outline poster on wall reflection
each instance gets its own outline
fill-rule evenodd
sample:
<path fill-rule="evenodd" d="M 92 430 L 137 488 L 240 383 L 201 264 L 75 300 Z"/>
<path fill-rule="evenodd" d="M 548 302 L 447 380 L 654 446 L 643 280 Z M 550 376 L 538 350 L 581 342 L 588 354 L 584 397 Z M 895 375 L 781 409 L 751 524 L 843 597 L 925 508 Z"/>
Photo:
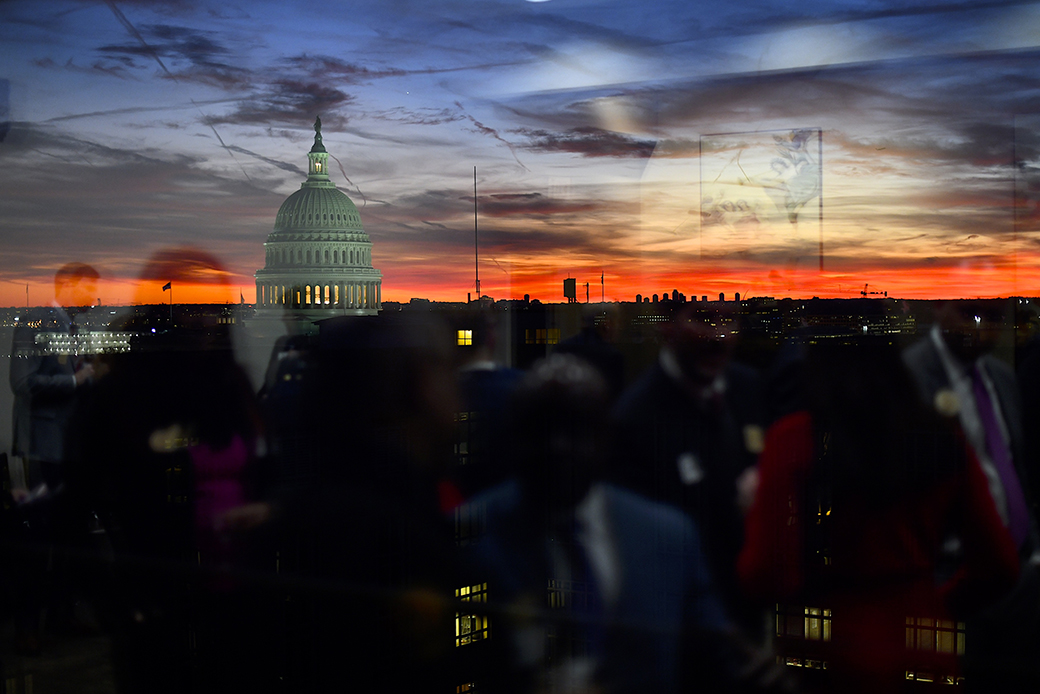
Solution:
<path fill-rule="evenodd" d="M 822 129 L 802 128 L 793 130 L 711 134 L 700 137 L 700 254 L 702 258 L 722 258 L 736 255 L 770 264 L 784 258 L 783 264 L 796 264 L 804 268 L 809 262 L 823 270 L 822 208 Z"/>

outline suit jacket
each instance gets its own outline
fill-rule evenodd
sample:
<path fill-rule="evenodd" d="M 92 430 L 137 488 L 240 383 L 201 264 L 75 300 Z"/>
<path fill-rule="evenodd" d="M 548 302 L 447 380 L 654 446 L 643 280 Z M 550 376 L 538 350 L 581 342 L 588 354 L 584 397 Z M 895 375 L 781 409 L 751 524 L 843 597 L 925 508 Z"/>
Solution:
<path fill-rule="evenodd" d="M 604 509 L 618 572 L 617 598 L 588 617 L 592 620 L 606 620 L 601 667 L 602 683 L 609 691 L 675 691 L 685 668 L 699 677 L 717 676 L 729 667 L 725 639 L 718 638 L 728 628 L 723 608 L 712 587 L 695 526 L 689 517 L 677 510 L 610 485 L 603 485 Z M 489 600 L 500 606 L 525 606 L 545 610 L 548 580 L 553 578 L 553 546 L 568 540 L 551 536 L 542 517 L 528 506 L 521 485 L 512 480 L 496 487 L 474 500 L 487 508 L 487 533 L 476 548 L 476 571 L 487 581 Z M 524 622 L 514 618 L 506 629 L 496 628 L 498 635 L 516 634 Z M 516 653 L 506 657 L 509 662 L 501 676 L 518 667 Z M 506 685 L 521 686 L 519 679 L 508 675 Z"/>
<path fill-rule="evenodd" d="M 704 540 L 704 551 L 730 613 L 748 629 L 761 629 L 761 617 L 747 607 L 736 585 L 735 564 L 743 539 L 743 520 L 736 502 L 736 480 L 741 473 L 755 463 L 765 422 L 761 382 L 755 369 L 731 363 L 725 372 L 726 388 L 720 402 L 708 407 L 698 403 L 670 377 L 659 361 L 625 392 L 613 410 L 620 442 L 612 479 L 640 494 L 679 507 L 694 519 Z"/>
<path fill-rule="evenodd" d="M 984 355 L 978 359 L 977 364 L 991 380 L 1008 435 L 1012 459 L 1024 491 L 1028 490 L 1027 479 L 1024 468 L 1025 435 L 1023 429 L 1021 400 L 1015 375 L 1012 369 L 1002 361 L 990 355 Z M 917 383 L 921 396 L 927 404 L 933 405 L 938 391 L 953 387 L 933 338 L 930 336 L 915 343 L 904 352 L 904 361 Z M 982 450 L 980 457 L 988 458 L 988 453 Z"/>
<path fill-rule="evenodd" d="M 986 691 L 1024 691 L 1040 680 L 1040 666 L 1035 657 L 1040 645 L 1040 581 L 1037 564 L 1031 559 L 1039 543 L 1035 520 L 1031 517 L 1028 532 L 1019 549 L 1020 573 L 1019 580 L 1012 592 L 969 622 L 968 627 L 972 646 L 966 651 L 965 670 L 967 679 L 986 683 Z M 1018 389 L 1013 373 L 1004 363 L 988 355 L 980 358 L 977 363 L 990 378 L 1006 425 L 1013 461 L 1023 492 L 1029 492 L 1028 480 L 1024 470 L 1025 446 Z M 916 377 L 922 396 L 932 404 L 936 392 L 951 385 L 933 336 L 910 347 L 904 354 L 904 360 Z M 989 473 L 987 482 L 991 491 L 1003 496 L 1003 485 L 994 490 L 993 473 Z M 1031 679 L 1031 685 L 1023 687 L 1022 681 Z"/>
<path fill-rule="evenodd" d="M 75 403 L 75 356 L 59 353 L 50 345 L 37 341 L 46 333 L 69 336 L 71 328 L 71 321 L 65 311 L 57 307 L 50 307 L 22 315 L 13 337 L 10 366 L 10 383 L 15 395 L 13 453 L 27 458 L 49 462 L 61 462 L 64 458 L 64 440 L 66 428 Z"/>

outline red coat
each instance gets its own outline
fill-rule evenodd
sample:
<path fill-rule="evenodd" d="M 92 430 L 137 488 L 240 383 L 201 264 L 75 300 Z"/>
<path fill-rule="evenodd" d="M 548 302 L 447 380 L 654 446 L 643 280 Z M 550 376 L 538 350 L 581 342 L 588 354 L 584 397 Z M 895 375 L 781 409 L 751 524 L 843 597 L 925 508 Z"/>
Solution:
<path fill-rule="evenodd" d="M 956 675 L 957 659 L 955 653 L 923 650 L 919 644 L 936 641 L 907 618 L 952 620 L 1000 596 L 1015 584 L 1019 564 L 1013 541 L 1000 520 L 978 462 L 965 445 L 966 464 L 924 489 L 904 493 L 899 501 L 878 506 L 851 497 L 832 511 L 830 563 L 815 591 L 808 591 L 805 562 L 806 484 L 816 459 L 812 421 L 808 413 L 800 412 L 780 420 L 769 430 L 759 464 L 759 488 L 746 520 L 745 543 L 738 562 L 739 577 L 748 595 L 766 600 L 831 610 L 831 640 L 801 643 L 816 657 L 827 660 L 829 673 L 846 687 L 868 691 L 872 688 L 896 686 L 909 671 Z M 964 561 L 949 580 L 937 584 L 936 571 L 941 545 L 951 533 L 961 539 Z"/>

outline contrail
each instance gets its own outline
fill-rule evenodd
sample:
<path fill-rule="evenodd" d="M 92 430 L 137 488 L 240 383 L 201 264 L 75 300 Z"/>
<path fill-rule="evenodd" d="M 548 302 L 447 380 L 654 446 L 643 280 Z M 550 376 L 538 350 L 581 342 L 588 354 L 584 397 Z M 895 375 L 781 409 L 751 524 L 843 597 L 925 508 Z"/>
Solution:
<path fill-rule="evenodd" d="M 135 38 L 148 50 L 165 73 L 172 78 L 176 79 L 163 62 L 155 49 L 148 44 L 143 37 L 134 26 L 116 6 L 114 0 L 104 0 L 117 19 L 128 31 Z"/>
<path fill-rule="evenodd" d="M 104 0 L 117 19 L 127 30 L 150 53 L 166 75 L 175 81 L 180 81 L 166 66 L 157 52 L 144 38 L 136 28 L 116 6 L 114 0 Z M 209 126 L 224 149 L 239 166 L 249 183 L 253 183 L 243 165 L 225 143 L 214 126 L 210 122 Z M 206 115 L 192 98 L 191 103 L 198 109 L 204 120 Z"/>
<path fill-rule="evenodd" d="M 352 182 L 347 175 L 343 166 L 339 159 L 330 153 L 329 156 L 334 159 L 339 167 L 342 174 L 349 184 L 355 188 L 361 196 L 363 200 L 363 207 L 367 206 L 367 198 L 358 186 Z"/>
<path fill-rule="evenodd" d="M 228 148 L 234 151 L 240 153 L 256 158 L 282 170 L 301 175 L 306 176 L 306 172 L 299 167 L 291 164 L 270 158 L 235 145 L 230 145 Z"/>
<path fill-rule="evenodd" d="M 508 276 L 509 272 L 504 268 L 502 266 L 497 260 L 497 259 L 493 257 L 489 258 L 493 261 L 496 266 Z"/>
<path fill-rule="evenodd" d="M 479 131 L 492 137 L 503 143 L 510 151 L 517 163 L 526 171 L 530 171 L 519 159 L 516 153 L 514 146 L 508 141 L 500 136 L 496 130 L 478 121 L 472 116 L 465 112 L 464 108 L 460 102 L 454 101 L 455 105 L 463 112 L 463 116 L 473 123 Z"/>

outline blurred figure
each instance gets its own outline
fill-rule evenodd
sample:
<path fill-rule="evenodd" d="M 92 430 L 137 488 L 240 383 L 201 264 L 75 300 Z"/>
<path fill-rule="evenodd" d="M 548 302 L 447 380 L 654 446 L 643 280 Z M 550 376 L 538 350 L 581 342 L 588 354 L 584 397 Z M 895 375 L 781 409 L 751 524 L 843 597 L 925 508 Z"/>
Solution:
<path fill-rule="evenodd" d="M 279 337 L 272 349 L 263 383 L 257 396 L 263 417 L 268 453 L 273 464 L 272 483 L 281 491 L 314 483 L 309 477 L 313 472 L 300 465 L 302 449 L 306 448 L 306 443 L 300 440 L 301 425 L 306 413 L 303 401 L 304 379 L 313 373 L 313 357 L 317 341 L 316 336 L 299 332 L 300 326 L 293 316 L 290 308 L 286 307 L 284 322 L 289 333 Z"/>
<path fill-rule="evenodd" d="M 1019 547 L 1023 547 L 1029 536 L 1030 517 L 1017 466 L 1022 462 L 1024 442 L 1021 420 L 1021 402 L 1014 373 L 1008 366 L 990 354 L 1003 325 L 1003 309 L 993 302 L 949 301 L 941 306 L 927 338 L 910 347 L 903 358 L 915 378 L 924 403 L 941 408 L 952 407 L 987 476 L 990 492 L 999 511 Z"/>
<path fill-rule="evenodd" d="M 20 316 L 13 337 L 10 366 L 10 383 L 15 395 L 13 413 L 13 454 L 20 457 L 26 468 L 24 476 L 30 489 L 13 489 L 14 498 L 24 506 L 18 512 L 28 526 L 19 539 L 42 543 L 16 563 L 22 597 L 16 609 L 16 651 L 34 655 L 40 648 L 40 611 L 43 605 L 45 555 L 41 554 L 42 547 L 73 543 L 76 524 L 87 521 L 73 514 L 62 496 L 67 463 L 65 440 L 70 418 L 85 388 L 92 383 L 94 375 L 94 355 L 83 354 L 76 337 L 78 326 L 95 300 L 99 275 L 93 267 L 80 263 L 69 263 L 59 268 L 54 277 L 54 298 L 50 306 L 31 310 Z M 60 557 L 53 565 L 49 577 L 49 627 L 53 630 L 68 629 L 73 622 L 74 597 L 65 563 Z"/>
<path fill-rule="evenodd" d="M 971 642 L 965 665 L 968 675 L 998 688 L 1018 686 L 1023 678 L 1040 683 L 1040 669 L 1034 656 L 1040 648 L 1040 558 L 1033 558 L 1038 549 L 1038 539 L 1028 497 L 1028 477 L 1024 468 L 1026 446 L 1022 420 L 1022 405 L 1013 369 L 991 354 L 1005 328 L 1005 301 L 946 301 L 937 309 L 936 320 L 927 337 L 907 349 L 903 358 L 917 382 L 918 392 L 925 403 L 957 417 L 985 475 L 986 486 L 1001 519 L 1014 540 L 1023 572 L 1014 593 L 967 624 Z M 958 550 L 954 544 L 949 552 L 955 560 Z"/>
<path fill-rule="evenodd" d="M 726 314 L 699 311 L 696 306 L 686 306 L 664 330 L 664 342 L 657 363 L 625 392 L 613 411 L 621 434 L 615 463 L 617 480 L 642 495 L 678 506 L 693 517 L 702 533 L 705 553 L 728 610 L 751 635 L 761 631 L 761 616 L 742 600 L 735 579 L 735 562 L 744 536 L 739 498 L 740 489 L 753 489 L 755 456 L 761 451 L 764 413 L 760 379 L 756 371 L 731 361 L 734 339 Z"/>
<path fill-rule="evenodd" d="M 343 688 L 348 681 L 379 681 L 387 691 L 449 690 L 462 682 L 454 680 L 451 595 L 458 586 L 452 531 L 442 497 L 442 484 L 451 459 L 458 399 L 447 331 L 438 322 L 400 323 L 393 316 L 335 318 L 322 321 L 312 368 L 302 379 L 299 464 L 312 472 L 311 484 L 272 498 L 273 514 L 284 525 L 290 561 L 281 574 L 289 581 L 288 621 L 292 634 L 285 653 L 290 664 L 287 684 L 296 691 L 328 691 Z"/>
<path fill-rule="evenodd" d="M 604 304 L 595 305 L 587 304 L 582 307 L 582 328 L 578 334 L 559 343 L 553 353 L 572 354 L 585 360 L 596 368 L 607 383 L 611 399 L 616 399 L 622 392 L 625 380 L 624 363 L 623 354 L 614 344 L 617 327 L 617 312 L 615 306 Z"/>
<path fill-rule="evenodd" d="M 114 669 L 120 692 L 226 691 L 232 682 L 256 690 L 273 679 L 268 624 L 253 595 L 232 573 L 250 565 L 249 553 L 220 526 L 223 514 L 261 495 L 257 473 L 261 433 L 258 413 L 248 378 L 235 361 L 227 324 L 207 324 L 188 313 L 166 331 L 138 335 L 130 352 L 111 356 L 106 374 L 77 409 L 69 443 L 77 459 L 68 474 L 68 487 L 78 505 L 96 510 L 114 550 L 113 576 L 106 592 L 105 622 L 112 632 Z M 142 273 L 140 292 L 164 282 L 227 284 L 227 274 L 216 259 L 199 249 L 178 248 L 161 251 L 150 259 Z"/>
<path fill-rule="evenodd" d="M 807 361 L 806 410 L 782 418 L 769 431 L 759 465 L 760 485 L 747 518 L 746 542 L 739 561 L 740 579 L 750 595 L 782 604 L 778 620 L 779 656 L 826 664 L 823 670 L 806 670 L 806 683 L 819 691 L 898 692 L 913 678 L 956 682 L 962 673 L 958 656 L 963 650 L 963 636 L 957 637 L 955 623 L 1013 587 L 1018 567 L 1014 543 L 1002 524 L 986 487 L 983 471 L 952 420 L 942 418 L 916 399 L 914 385 L 895 348 L 878 342 L 816 348 Z M 937 585 L 941 548 L 951 534 L 962 544 L 962 559 L 951 576 Z M 968 650 L 974 646 L 969 630 Z"/>
<path fill-rule="evenodd" d="M 87 311 L 95 300 L 99 275 L 95 269 L 82 263 L 70 263 L 59 269 L 54 279 L 55 296 L 51 306 L 31 311 L 20 317 L 14 334 L 10 370 L 10 382 L 15 395 L 13 453 L 28 461 L 31 478 L 39 477 L 52 491 L 61 485 L 65 432 L 79 389 L 90 382 L 94 374 L 94 364 L 81 354 L 75 343 L 77 314 Z"/>
<path fill-rule="evenodd" d="M 475 325 L 472 334 L 472 345 L 460 345 L 461 362 L 458 367 L 458 379 L 461 404 L 458 420 L 458 435 L 455 475 L 463 496 L 468 497 L 509 477 L 508 458 L 504 443 L 508 402 L 522 374 L 520 370 L 504 366 L 495 359 L 499 338 L 499 326 L 495 315 L 485 308 L 468 319 L 467 325 Z"/>
<path fill-rule="evenodd" d="M 494 605 L 491 618 L 501 662 L 490 674 L 495 691 L 550 692 L 722 691 L 737 684 L 736 672 L 746 661 L 734 645 L 725 612 L 713 589 L 694 523 L 681 512 L 603 482 L 603 465 L 611 449 L 607 386 L 593 367 L 571 355 L 554 355 L 532 367 L 516 394 L 512 428 L 516 477 L 477 498 L 487 504 L 487 534 L 477 546 L 478 570 Z"/>

